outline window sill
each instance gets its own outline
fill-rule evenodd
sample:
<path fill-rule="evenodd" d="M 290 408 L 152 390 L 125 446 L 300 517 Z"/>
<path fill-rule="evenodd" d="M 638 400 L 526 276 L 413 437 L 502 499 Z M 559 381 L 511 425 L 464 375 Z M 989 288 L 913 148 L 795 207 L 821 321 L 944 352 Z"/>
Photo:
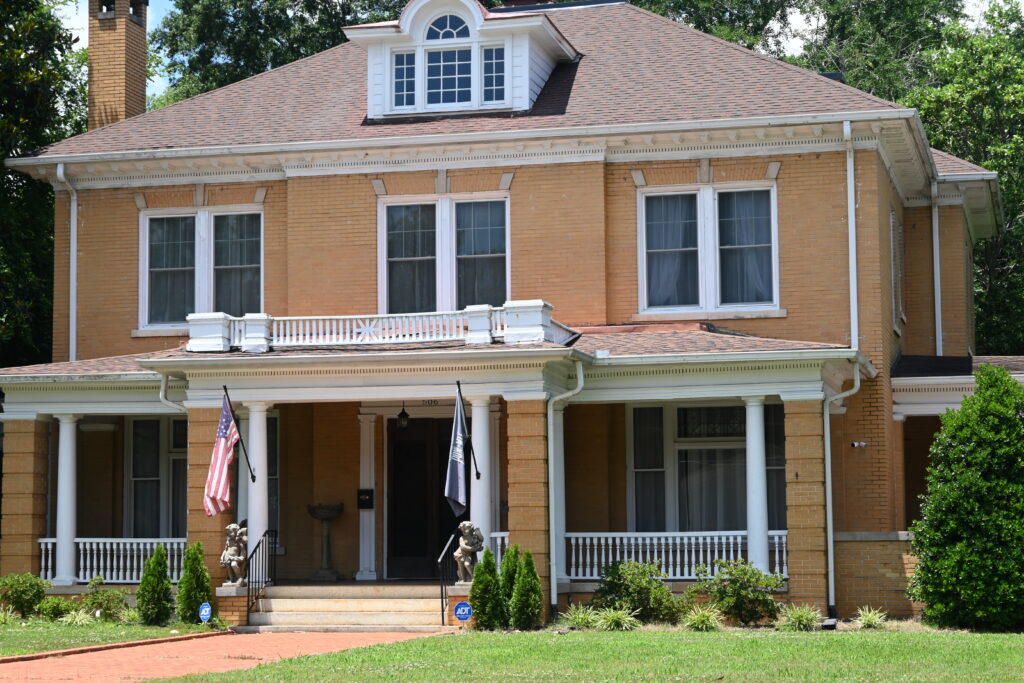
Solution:
<path fill-rule="evenodd" d="M 770 310 L 747 310 L 700 312 L 647 312 L 632 314 L 631 322 L 700 321 L 775 318 L 783 318 L 788 317 L 788 309 L 772 309 Z"/>
<path fill-rule="evenodd" d="M 163 337 L 183 337 L 189 335 L 189 328 L 145 328 L 133 329 L 130 335 L 134 338 Z"/>

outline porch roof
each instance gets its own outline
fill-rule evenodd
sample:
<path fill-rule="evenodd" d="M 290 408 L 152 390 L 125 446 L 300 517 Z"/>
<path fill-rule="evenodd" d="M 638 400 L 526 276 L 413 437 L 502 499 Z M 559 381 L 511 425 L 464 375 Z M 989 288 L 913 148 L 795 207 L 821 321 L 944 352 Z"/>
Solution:
<path fill-rule="evenodd" d="M 706 354 L 845 349 L 847 346 L 826 343 L 758 337 L 721 328 L 706 322 L 676 324 L 620 325 L 576 328 L 582 333 L 574 348 L 595 356 L 619 357 Z"/>

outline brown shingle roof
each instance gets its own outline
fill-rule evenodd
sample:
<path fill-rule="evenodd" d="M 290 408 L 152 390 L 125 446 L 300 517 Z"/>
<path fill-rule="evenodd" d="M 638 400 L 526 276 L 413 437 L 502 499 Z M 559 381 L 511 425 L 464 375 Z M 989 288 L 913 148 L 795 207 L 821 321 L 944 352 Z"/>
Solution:
<path fill-rule="evenodd" d="M 763 338 L 732 332 L 704 323 L 690 326 L 665 326 L 651 325 L 643 329 L 639 326 L 595 328 L 584 328 L 583 334 L 573 347 L 591 354 L 600 351 L 608 351 L 610 356 L 627 356 L 747 352 L 842 349 L 847 347 L 832 344 Z"/>
<path fill-rule="evenodd" d="M 950 175 L 970 173 L 985 173 L 990 171 L 982 167 L 974 164 L 950 154 L 934 148 L 932 148 L 932 154 L 938 171 L 940 175 Z"/>
<path fill-rule="evenodd" d="M 366 52 L 351 42 L 200 96 L 62 141 L 35 153 L 41 156 L 217 146 L 355 140 L 421 135 L 522 131 L 599 125 L 691 121 L 768 116 L 900 109 L 899 106 L 803 69 L 760 55 L 628 4 L 615 4 L 551 11 L 551 21 L 583 56 L 578 63 L 558 65 L 531 112 L 366 121 Z"/>
<path fill-rule="evenodd" d="M 69 375 L 73 374 L 90 375 L 131 373 L 135 372 L 151 374 L 150 371 L 138 365 L 137 360 L 168 357 L 178 353 L 179 349 L 168 349 L 154 352 L 83 360 L 0 368 L 0 377 L 11 376 L 38 375 Z"/>

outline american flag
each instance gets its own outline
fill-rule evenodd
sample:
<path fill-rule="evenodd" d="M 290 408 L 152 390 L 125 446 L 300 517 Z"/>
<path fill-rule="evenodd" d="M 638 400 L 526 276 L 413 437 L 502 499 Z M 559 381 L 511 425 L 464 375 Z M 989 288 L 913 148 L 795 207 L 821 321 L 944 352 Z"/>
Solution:
<path fill-rule="evenodd" d="M 226 395 L 223 400 L 223 405 L 204 493 L 204 508 L 207 516 L 213 516 L 230 508 L 230 485 L 229 468 L 234 456 L 234 446 L 239 440 L 239 434 Z"/>

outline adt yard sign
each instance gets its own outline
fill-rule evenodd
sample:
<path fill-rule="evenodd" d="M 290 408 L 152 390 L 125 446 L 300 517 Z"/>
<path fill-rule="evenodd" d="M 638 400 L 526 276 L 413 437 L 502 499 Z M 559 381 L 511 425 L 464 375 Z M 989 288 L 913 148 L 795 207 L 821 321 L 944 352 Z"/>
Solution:
<path fill-rule="evenodd" d="M 211 617 L 212 613 L 211 604 L 203 602 L 199 609 L 199 617 L 201 621 L 205 623 L 209 621 Z"/>
<path fill-rule="evenodd" d="M 460 602 L 455 606 L 454 613 L 458 621 L 466 621 L 472 617 L 472 608 L 470 604 L 466 602 Z"/>

